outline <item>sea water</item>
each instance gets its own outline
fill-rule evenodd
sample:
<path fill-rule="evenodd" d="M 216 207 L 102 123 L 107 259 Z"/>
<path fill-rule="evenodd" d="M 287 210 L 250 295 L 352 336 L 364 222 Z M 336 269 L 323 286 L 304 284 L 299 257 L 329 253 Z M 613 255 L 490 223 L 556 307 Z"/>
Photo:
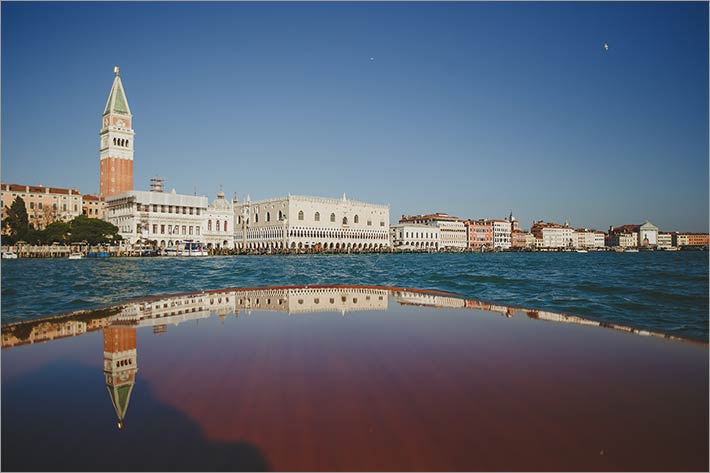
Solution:
<path fill-rule="evenodd" d="M 633 253 L 591 252 L 587 253 L 509 253 L 253 256 L 190 258 L 116 258 L 75 260 L 61 259 L 23 259 L 2 261 L 2 323 L 112 304 L 142 296 L 233 287 L 334 284 L 394 286 L 448 291 L 465 297 L 510 306 L 559 312 L 700 340 L 708 340 L 708 252 L 647 252 Z"/>

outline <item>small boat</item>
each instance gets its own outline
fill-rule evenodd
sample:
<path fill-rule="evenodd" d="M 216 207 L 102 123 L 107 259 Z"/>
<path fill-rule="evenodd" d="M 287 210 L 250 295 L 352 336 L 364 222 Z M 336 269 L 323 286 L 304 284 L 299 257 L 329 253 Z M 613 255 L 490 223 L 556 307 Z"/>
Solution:
<path fill-rule="evenodd" d="M 170 247 L 163 250 L 164 256 L 186 256 L 190 257 L 199 256 L 208 256 L 208 252 L 203 243 L 195 242 L 192 240 L 186 240 L 174 247 Z"/>
<path fill-rule="evenodd" d="M 631 249 L 626 249 L 625 252 L 631 252 L 635 253 L 639 252 L 639 249 L 633 248 L 629 248 Z"/>
<path fill-rule="evenodd" d="M 82 259 L 83 257 L 84 256 L 80 253 L 71 253 L 68 258 L 68 259 L 75 260 Z"/>
<path fill-rule="evenodd" d="M 2 251 L 2 259 L 16 259 L 19 257 L 18 256 L 15 252 L 9 251 Z"/>
<path fill-rule="evenodd" d="M 588 253 L 588 251 L 583 249 L 579 249 L 575 251 L 578 253 Z"/>

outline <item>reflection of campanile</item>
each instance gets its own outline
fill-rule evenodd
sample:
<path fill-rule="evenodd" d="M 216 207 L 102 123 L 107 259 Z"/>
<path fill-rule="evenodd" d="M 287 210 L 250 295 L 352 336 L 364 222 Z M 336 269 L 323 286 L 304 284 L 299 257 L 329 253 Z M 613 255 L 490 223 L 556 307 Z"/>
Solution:
<path fill-rule="evenodd" d="M 104 197 L 133 190 L 133 166 L 134 132 L 132 126 L 132 117 L 119 74 L 119 67 L 114 67 L 115 77 L 102 118 L 102 127 L 100 133 L 100 196 Z"/>
<path fill-rule="evenodd" d="M 135 383 L 135 376 L 137 369 L 136 331 L 134 327 L 119 327 L 104 327 L 104 372 L 106 380 L 106 385 L 118 418 L 118 429 L 122 428 L 132 390 Z"/>

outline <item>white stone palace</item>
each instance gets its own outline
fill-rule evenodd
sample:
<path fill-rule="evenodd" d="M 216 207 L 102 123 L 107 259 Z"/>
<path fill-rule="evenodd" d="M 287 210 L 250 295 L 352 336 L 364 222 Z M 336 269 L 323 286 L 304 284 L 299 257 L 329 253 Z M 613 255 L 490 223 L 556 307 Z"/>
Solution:
<path fill-rule="evenodd" d="M 372 251 L 389 247 L 389 206 L 373 204 L 347 199 L 344 194 L 342 199 L 290 195 L 286 197 L 257 201 L 234 202 L 234 239 L 236 248 L 241 250 L 258 249 L 264 250 L 299 249 L 332 250 L 337 251 Z"/>

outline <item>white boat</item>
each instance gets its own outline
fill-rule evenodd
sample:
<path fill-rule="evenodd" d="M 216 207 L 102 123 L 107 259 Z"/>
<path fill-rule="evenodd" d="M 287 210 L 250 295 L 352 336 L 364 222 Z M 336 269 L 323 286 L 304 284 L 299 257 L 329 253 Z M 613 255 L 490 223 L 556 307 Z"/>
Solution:
<path fill-rule="evenodd" d="M 634 248 L 630 249 L 625 249 L 625 252 L 635 252 L 633 253 L 639 252 L 639 250 Z"/>
<path fill-rule="evenodd" d="M 203 243 L 197 242 L 190 240 L 185 240 L 178 245 L 174 247 L 168 248 L 163 251 L 166 256 L 187 256 L 191 257 L 198 256 L 208 256 L 208 252 L 206 248 Z"/>
<path fill-rule="evenodd" d="M 583 249 L 579 249 L 575 251 L 578 253 L 588 253 L 588 251 Z"/>
<path fill-rule="evenodd" d="M 15 253 L 11 251 L 2 251 L 2 259 L 17 259 L 18 257 L 19 256 Z"/>
<path fill-rule="evenodd" d="M 68 258 L 68 259 L 75 260 L 82 259 L 83 257 L 84 256 L 80 253 L 71 253 Z"/>

